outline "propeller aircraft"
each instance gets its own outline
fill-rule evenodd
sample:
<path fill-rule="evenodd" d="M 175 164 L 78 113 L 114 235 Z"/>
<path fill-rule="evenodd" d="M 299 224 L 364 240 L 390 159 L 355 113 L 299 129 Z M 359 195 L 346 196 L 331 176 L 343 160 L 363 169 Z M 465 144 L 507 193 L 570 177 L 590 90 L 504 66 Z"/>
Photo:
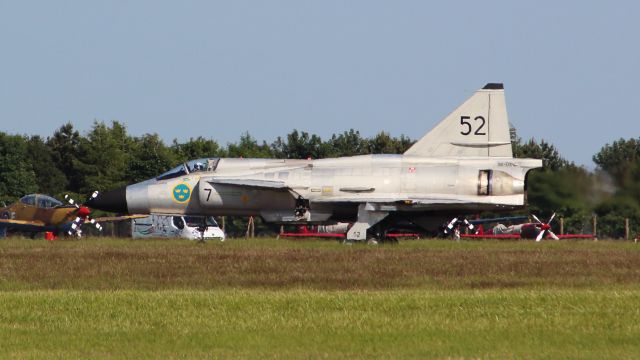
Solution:
<path fill-rule="evenodd" d="M 503 239 L 534 239 L 539 242 L 547 238 L 555 240 L 566 239 L 594 239 L 594 234 L 564 234 L 556 235 L 552 230 L 551 222 L 556 218 L 556 213 L 553 213 L 547 222 L 543 222 L 534 214 L 529 215 L 536 222 L 531 222 L 528 216 L 514 216 L 497 218 L 470 220 L 468 225 L 461 222 L 453 222 L 449 224 L 453 230 L 454 237 L 459 238 Z M 496 225 L 485 231 L 484 224 L 494 224 Z M 460 230 L 466 226 L 468 230 L 468 234 L 462 234 Z M 445 232 L 445 234 L 451 234 L 451 231 Z M 505 225 L 505 223 L 512 223 L 512 225 Z"/>
<path fill-rule="evenodd" d="M 427 230 L 436 232 L 442 223 L 461 214 L 470 213 L 508 211 L 521 208 L 525 205 L 528 171 L 542 167 L 542 160 L 513 158 L 510 131 L 503 84 L 489 83 L 471 96 L 403 154 L 362 155 L 349 157 L 299 160 L 294 159 L 207 158 L 190 161 L 152 179 L 102 193 L 88 202 L 86 206 L 111 212 L 137 214 L 165 214 L 261 216 L 267 223 L 312 225 L 345 222 L 353 223 L 347 233 L 347 240 L 368 240 L 383 239 L 385 232 L 398 222 L 407 221 Z"/>
<path fill-rule="evenodd" d="M 94 219 L 90 217 L 91 210 L 87 207 L 79 204 L 66 195 L 68 205 L 50 196 L 42 194 L 30 194 L 24 196 L 13 204 L 0 208 L 0 230 L 3 235 L 8 230 L 29 233 L 33 236 L 43 232 L 51 232 L 55 236 L 63 234 L 81 237 L 82 232 L 81 228 L 84 223 L 91 223 L 99 230 L 103 229 L 98 221 L 115 221 L 132 217 L 107 217 Z M 93 192 L 92 197 L 98 196 L 98 192 Z"/>

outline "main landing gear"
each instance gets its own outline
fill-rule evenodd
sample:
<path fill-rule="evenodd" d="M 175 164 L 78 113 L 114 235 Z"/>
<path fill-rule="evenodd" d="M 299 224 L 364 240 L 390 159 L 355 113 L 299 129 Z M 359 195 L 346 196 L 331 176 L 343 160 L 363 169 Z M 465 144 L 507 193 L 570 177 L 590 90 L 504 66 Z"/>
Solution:
<path fill-rule="evenodd" d="M 389 215 L 389 211 L 381 210 L 377 204 L 365 203 L 358 206 L 358 215 L 357 220 L 348 231 L 345 243 L 356 241 L 365 241 L 369 244 L 373 245 L 382 242 L 388 241 L 397 243 L 397 239 L 388 239 L 386 236 L 386 230 L 381 222 Z"/>

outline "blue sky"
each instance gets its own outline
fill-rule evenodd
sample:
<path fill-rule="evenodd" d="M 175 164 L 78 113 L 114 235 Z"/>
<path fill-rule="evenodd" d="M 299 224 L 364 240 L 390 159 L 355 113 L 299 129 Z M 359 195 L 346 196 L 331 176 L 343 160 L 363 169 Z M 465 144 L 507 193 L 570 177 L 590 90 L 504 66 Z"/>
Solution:
<path fill-rule="evenodd" d="M 225 143 L 237 141 L 243 132 L 269 142 L 296 129 L 326 137 L 352 128 L 369 137 L 381 131 L 418 139 L 475 90 L 488 82 L 505 82 L 509 116 L 522 138 L 544 139 L 554 144 L 567 159 L 592 168 L 591 156 L 613 140 L 640 136 L 640 60 L 638 2 L 516 1 L 451 1 L 436 3 L 424 1 L 172 1 L 94 2 L 80 1 L 0 1 L 0 132 L 48 135 L 68 120 L 85 133 L 95 120 L 124 122 L 132 135 L 155 132 L 168 142 L 202 136 Z"/>

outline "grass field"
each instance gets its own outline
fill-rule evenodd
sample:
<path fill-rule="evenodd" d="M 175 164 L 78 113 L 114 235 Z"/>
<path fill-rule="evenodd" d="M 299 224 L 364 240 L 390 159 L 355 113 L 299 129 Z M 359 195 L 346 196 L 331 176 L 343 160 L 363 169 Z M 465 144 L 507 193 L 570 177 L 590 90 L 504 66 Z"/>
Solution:
<path fill-rule="evenodd" d="M 43 357 L 100 358 L 188 358 L 233 357 L 352 358 L 381 357 L 404 358 L 638 358 L 640 353 L 640 248 L 632 243 L 600 241 L 549 242 L 407 241 L 395 246 L 341 245 L 333 241 L 235 240 L 202 244 L 178 240 L 138 240 L 92 239 L 49 242 L 20 239 L 0 240 L 0 357 L 23 358 Z"/>

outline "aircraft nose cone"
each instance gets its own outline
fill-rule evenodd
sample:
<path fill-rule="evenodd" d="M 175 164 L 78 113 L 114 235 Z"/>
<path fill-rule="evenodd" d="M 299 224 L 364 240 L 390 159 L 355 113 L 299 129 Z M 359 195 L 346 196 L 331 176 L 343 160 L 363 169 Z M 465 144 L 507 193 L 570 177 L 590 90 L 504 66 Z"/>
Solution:
<path fill-rule="evenodd" d="M 110 212 L 121 213 L 127 213 L 128 209 L 126 197 L 126 187 L 112 190 L 106 192 L 100 193 L 95 197 L 86 202 L 85 205 L 91 208 Z"/>

